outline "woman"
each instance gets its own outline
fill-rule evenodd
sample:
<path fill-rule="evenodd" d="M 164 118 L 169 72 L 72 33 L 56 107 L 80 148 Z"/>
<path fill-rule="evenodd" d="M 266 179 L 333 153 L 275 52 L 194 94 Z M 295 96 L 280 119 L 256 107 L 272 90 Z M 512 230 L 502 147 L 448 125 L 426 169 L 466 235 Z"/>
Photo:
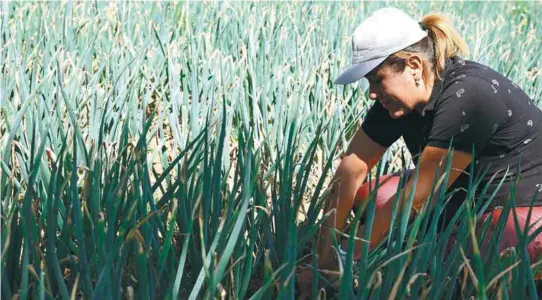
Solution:
<path fill-rule="evenodd" d="M 517 85 L 493 70 L 478 63 L 461 59 L 458 55 L 467 53 L 467 45 L 443 16 L 434 14 L 427 15 L 419 23 L 398 9 L 384 8 L 375 12 L 356 28 L 352 36 L 353 64 L 336 79 L 336 84 L 348 84 L 364 77 L 370 82 L 369 98 L 375 101 L 351 143 L 336 172 L 334 182 L 327 201 L 327 211 L 333 211 L 323 227 L 318 244 L 318 261 L 320 269 L 337 269 L 337 258 L 331 244 L 333 228 L 343 231 L 346 219 L 352 209 L 367 199 L 370 182 L 362 185 L 368 173 L 379 160 L 388 147 L 402 136 L 414 160 L 420 167 L 413 200 L 413 209 L 421 209 L 430 194 L 435 175 L 450 148 L 452 160 L 447 190 L 466 188 L 468 184 L 470 165 L 474 163 L 475 177 L 487 169 L 481 186 L 489 182 L 489 195 L 504 177 L 504 184 L 497 192 L 488 214 L 495 223 L 510 191 L 510 183 L 519 179 L 515 188 L 516 209 L 521 226 L 525 226 L 525 219 L 531 200 L 535 197 L 535 205 L 542 205 L 542 112 Z M 377 207 L 370 239 L 370 248 L 375 247 L 384 239 L 389 228 L 395 195 L 400 173 L 380 177 L 381 186 L 377 192 Z M 442 218 L 445 222 L 452 217 L 466 196 L 459 191 L 450 201 Z M 517 243 L 511 214 L 500 249 Z M 297 277 L 301 290 L 307 292 L 311 288 L 312 270 L 306 270 Z M 542 237 L 528 246 L 532 261 L 542 254 Z M 414 183 L 414 176 L 410 176 L 405 185 L 398 190 L 409 195 Z M 542 217 L 542 207 L 533 207 L 532 224 Z M 354 257 L 359 260 L 361 243 L 356 245 Z M 519 162 L 520 172 L 515 173 Z"/>

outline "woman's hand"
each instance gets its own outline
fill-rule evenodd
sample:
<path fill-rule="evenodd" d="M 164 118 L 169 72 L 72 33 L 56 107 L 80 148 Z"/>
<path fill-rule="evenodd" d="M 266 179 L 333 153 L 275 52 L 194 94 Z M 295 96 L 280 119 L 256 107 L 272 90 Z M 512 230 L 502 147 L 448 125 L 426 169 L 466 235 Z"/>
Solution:
<path fill-rule="evenodd" d="M 370 246 L 370 241 L 364 239 L 365 235 L 365 226 L 360 224 L 358 228 L 355 240 L 355 242 L 353 254 L 353 260 L 356 261 L 360 260 L 362 257 L 362 251 L 364 244 L 369 244 Z M 346 251 L 347 248 L 348 250 L 348 239 L 344 239 L 342 242 L 341 248 Z"/>
<path fill-rule="evenodd" d="M 319 276 L 324 276 L 331 284 L 333 288 L 338 288 L 340 281 L 339 263 L 337 255 L 333 255 L 333 257 L 326 261 L 320 261 L 319 271 Z M 311 299 L 313 289 L 312 289 L 314 274 L 313 269 L 309 267 L 308 269 L 304 269 L 296 276 L 296 282 L 300 296 L 299 299 Z M 363 244 L 367 244 L 370 242 L 363 239 L 365 233 L 365 229 L 364 225 L 359 225 L 356 238 L 353 256 L 353 260 L 356 261 L 360 260 L 362 256 L 362 252 Z M 319 278 L 318 283 L 318 291 L 326 285 L 325 281 Z M 343 239 L 341 249 L 347 249 L 348 245 L 348 239 Z"/>
<path fill-rule="evenodd" d="M 313 293 L 312 286 L 313 282 L 314 274 L 312 269 L 305 269 L 298 275 L 296 280 L 298 287 L 299 295 L 300 295 L 298 299 L 304 300 L 307 299 L 312 299 Z M 325 275 L 326 279 L 331 283 L 331 288 L 335 289 L 339 289 L 340 277 L 340 273 L 337 271 L 328 270 L 320 269 Z M 319 278 L 318 280 L 317 293 L 319 293 L 322 289 L 327 288 L 326 285 L 327 283 L 323 280 Z M 321 274 L 316 276 L 321 276 Z"/>
<path fill-rule="evenodd" d="M 298 276 L 297 274 L 296 280 L 300 297 L 299 299 L 311 299 L 312 294 L 312 290 L 313 276 L 314 274 L 312 269 L 304 269 Z"/>

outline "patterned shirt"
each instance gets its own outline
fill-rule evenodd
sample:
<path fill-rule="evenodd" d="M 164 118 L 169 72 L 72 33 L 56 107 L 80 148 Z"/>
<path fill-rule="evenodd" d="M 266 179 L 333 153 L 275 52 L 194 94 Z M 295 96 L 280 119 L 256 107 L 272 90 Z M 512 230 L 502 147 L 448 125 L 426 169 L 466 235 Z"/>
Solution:
<path fill-rule="evenodd" d="M 473 180 L 482 179 L 476 190 L 475 199 L 487 199 L 496 193 L 491 206 L 504 206 L 510 195 L 511 182 L 516 181 L 515 202 L 517 206 L 529 206 L 533 199 L 535 205 L 542 205 L 542 112 L 524 92 L 516 84 L 494 70 L 475 62 L 455 57 L 446 62 L 445 70 L 440 74 L 441 81 L 435 82 L 430 99 L 422 113 L 415 111 L 399 119 L 393 119 L 378 101 L 371 107 L 362 125 L 367 135 L 380 145 L 388 147 L 402 136 L 415 163 L 426 145 L 448 149 L 450 145 L 455 150 L 473 154 L 474 172 Z M 468 188 L 470 164 L 447 191 L 455 192 L 445 212 L 445 219 L 449 220 L 465 199 L 464 189 Z M 487 191 L 482 192 L 487 185 Z"/>

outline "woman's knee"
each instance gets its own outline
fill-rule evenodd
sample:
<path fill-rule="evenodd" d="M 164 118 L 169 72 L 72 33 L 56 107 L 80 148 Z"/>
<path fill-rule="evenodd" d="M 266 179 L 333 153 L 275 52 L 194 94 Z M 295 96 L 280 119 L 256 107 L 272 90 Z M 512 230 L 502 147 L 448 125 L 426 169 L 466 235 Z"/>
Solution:
<path fill-rule="evenodd" d="M 376 209 L 378 209 L 385 205 L 385 204 L 397 191 L 400 181 L 400 175 L 396 173 L 384 175 L 379 177 L 379 187 L 376 193 Z M 364 183 L 358 190 L 356 194 L 355 201 L 355 206 L 357 207 L 363 203 L 371 198 L 371 193 L 375 192 L 376 183 L 375 179 L 369 181 Z"/>
<path fill-rule="evenodd" d="M 530 207 L 516 207 L 515 210 L 520 231 L 524 232 L 525 227 L 529 226 L 528 234 L 531 235 L 535 233 L 542 225 L 542 207 L 532 207 L 531 214 L 529 221 L 528 218 Z M 499 252 L 500 252 L 509 247 L 516 247 L 520 241 L 516 227 L 516 223 L 514 215 L 512 211 L 510 211 L 503 230 L 501 242 L 499 246 Z M 490 222 L 483 247 L 490 240 L 494 230 L 496 229 L 502 213 L 503 212 L 502 208 L 498 208 L 485 214 L 481 221 L 481 223 L 491 217 Z M 542 256 L 542 235 L 539 234 L 526 246 L 531 260 L 539 260 Z"/>

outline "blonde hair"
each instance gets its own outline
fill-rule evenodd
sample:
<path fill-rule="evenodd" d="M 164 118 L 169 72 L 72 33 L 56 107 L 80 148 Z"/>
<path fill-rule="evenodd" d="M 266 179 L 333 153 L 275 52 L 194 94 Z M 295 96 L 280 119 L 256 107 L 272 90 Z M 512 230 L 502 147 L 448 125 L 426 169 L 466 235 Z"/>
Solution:
<path fill-rule="evenodd" d="M 440 79 L 439 75 L 444 69 L 446 60 L 452 57 L 462 55 L 468 55 L 469 50 L 466 43 L 456 31 L 447 17 L 442 14 L 431 13 L 423 17 L 420 26 L 428 32 L 428 36 L 416 43 L 390 56 L 386 61 L 404 70 L 405 64 L 405 60 L 415 54 L 422 56 L 423 72 L 422 77 L 427 85 L 428 71 L 433 70 L 436 78 Z"/>

